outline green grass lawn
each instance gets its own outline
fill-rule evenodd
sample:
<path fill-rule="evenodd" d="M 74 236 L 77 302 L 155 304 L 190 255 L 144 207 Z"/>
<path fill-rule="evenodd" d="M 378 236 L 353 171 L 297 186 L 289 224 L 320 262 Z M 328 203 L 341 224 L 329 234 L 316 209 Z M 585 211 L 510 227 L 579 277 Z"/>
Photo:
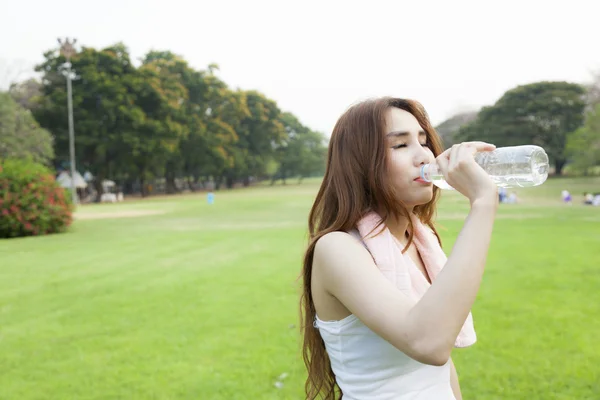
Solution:
<path fill-rule="evenodd" d="M 208 206 L 203 195 L 190 195 L 115 204 L 82 206 L 78 215 L 88 218 L 106 212 L 107 219 L 78 219 L 68 233 L 44 237 L 0 241 L 0 400 L 58 399 L 301 399 L 305 375 L 300 356 L 298 320 L 299 270 L 306 237 L 306 216 L 318 186 L 315 180 L 298 185 L 293 180 L 286 186 L 265 186 L 217 193 L 215 205 Z M 465 399 L 600 399 L 600 209 L 580 205 L 583 191 L 599 191 L 600 179 L 554 179 L 540 187 L 519 191 L 522 204 L 500 206 L 486 273 L 473 313 L 479 340 L 475 346 L 453 352 Z M 448 254 L 468 210 L 466 201 L 455 193 L 445 192 L 438 214 L 439 229 Z M 560 189 L 569 188 L 576 197 L 574 206 L 560 204 Z M 124 217 L 127 212 L 155 212 L 151 216 Z M 282 373 L 288 373 L 280 389 L 273 385 Z"/>

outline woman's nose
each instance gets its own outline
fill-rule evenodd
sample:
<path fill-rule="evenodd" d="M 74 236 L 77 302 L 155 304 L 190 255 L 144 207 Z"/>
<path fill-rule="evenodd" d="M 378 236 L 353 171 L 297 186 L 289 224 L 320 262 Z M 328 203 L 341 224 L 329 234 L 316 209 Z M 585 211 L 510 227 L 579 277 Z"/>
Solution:
<path fill-rule="evenodd" d="M 419 166 L 427 163 L 430 162 L 430 153 L 427 148 L 420 145 L 419 144 L 419 149 L 415 155 L 414 161 L 416 166 Z"/>

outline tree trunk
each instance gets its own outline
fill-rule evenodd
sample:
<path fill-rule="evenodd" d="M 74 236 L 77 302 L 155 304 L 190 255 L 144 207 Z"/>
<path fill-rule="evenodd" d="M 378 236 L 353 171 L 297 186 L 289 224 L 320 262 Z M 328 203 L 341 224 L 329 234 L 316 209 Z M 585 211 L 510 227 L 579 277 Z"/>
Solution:
<path fill-rule="evenodd" d="M 590 176 L 590 169 L 588 167 L 584 167 L 586 168 L 583 168 L 583 176 L 586 177 Z"/>
<path fill-rule="evenodd" d="M 193 182 L 191 177 L 189 176 L 188 175 L 187 180 L 188 187 L 191 192 L 195 192 L 194 182 Z"/>
<path fill-rule="evenodd" d="M 557 159 L 555 162 L 555 174 L 558 176 L 562 176 L 562 172 L 564 167 L 566 163 L 566 160 L 562 159 Z"/>
<path fill-rule="evenodd" d="M 175 176 L 173 175 L 167 175 L 165 176 L 166 184 L 166 193 L 169 194 L 174 194 L 179 192 L 177 186 L 176 187 Z"/>
<path fill-rule="evenodd" d="M 132 194 L 133 192 L 133 185 L 134 181 L 133 180 L 129 178 L 124 182 L 123 189 L 124 194 Z"/>
<path fill-rule="evenodd" d="M 142 174 L 142 179 L 141 177 L 140 179 L 141 191 L 141 195 L 143 198 L 148 196 L 149 192 L 147 182 L 146 184 L 146 180 L 143 176 L 145 174 Z"/>
<path fill-rule="evenodd" d="M 234 180 L 232 176 L 227 176 L 226 179 L 226 185 L 228 189 L 232 189 L 234 184 Z"/>
<path fill-rule="evenodd" d="M 104 177 L 100 175 L 97 175 L 94 179 L 94 188 L 96 191 L 96 196 L 94 200 L 94 202 L 99 203 L 101 199 L 102 193 L 103 195 L 103 188 L 102 183 L 104 179 Z"/>
<path fill-rule="evenodd" d="M 166 187 L 165 189 L 167 194 L 174 194 L 179 192 L 175 180 L 175 172 L 173 167 L 169 162 L 166 166 L 166 171 L 165 175 Z"/>

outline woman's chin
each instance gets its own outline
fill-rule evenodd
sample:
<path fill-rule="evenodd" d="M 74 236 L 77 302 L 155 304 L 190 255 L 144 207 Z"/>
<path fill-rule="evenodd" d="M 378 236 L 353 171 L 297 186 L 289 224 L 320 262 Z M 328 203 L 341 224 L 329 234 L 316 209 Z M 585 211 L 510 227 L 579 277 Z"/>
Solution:
<path fill-rule="evenodd" d="M 433 193 L 428 194 L 430 195 L 425 195 L 418 198 L 411 199 L 411 201 L 408 201 L 404 204 L 406 204 L 410 207 L 414 207 L 421 206 L 425 205 L 429 203 L 433 200 Z"/>

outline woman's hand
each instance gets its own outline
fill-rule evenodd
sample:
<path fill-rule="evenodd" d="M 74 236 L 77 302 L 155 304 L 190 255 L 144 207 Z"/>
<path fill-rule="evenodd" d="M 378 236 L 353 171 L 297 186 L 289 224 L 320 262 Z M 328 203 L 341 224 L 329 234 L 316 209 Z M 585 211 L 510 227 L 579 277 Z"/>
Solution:
<path fill-rule="evenodd" d="M 443 174 L 448 184 L 469 199 L 472 204 L 480 200 L 486 200 L 497 199 L 497 186 L 486 172 L 476 162 L 474 156 L 476 152 L 493 151 L 496 147 L 491 144 L 483 142 L 465 142 L 453 146 L 438 156 L 436 160 L 439 169 Z"/>

